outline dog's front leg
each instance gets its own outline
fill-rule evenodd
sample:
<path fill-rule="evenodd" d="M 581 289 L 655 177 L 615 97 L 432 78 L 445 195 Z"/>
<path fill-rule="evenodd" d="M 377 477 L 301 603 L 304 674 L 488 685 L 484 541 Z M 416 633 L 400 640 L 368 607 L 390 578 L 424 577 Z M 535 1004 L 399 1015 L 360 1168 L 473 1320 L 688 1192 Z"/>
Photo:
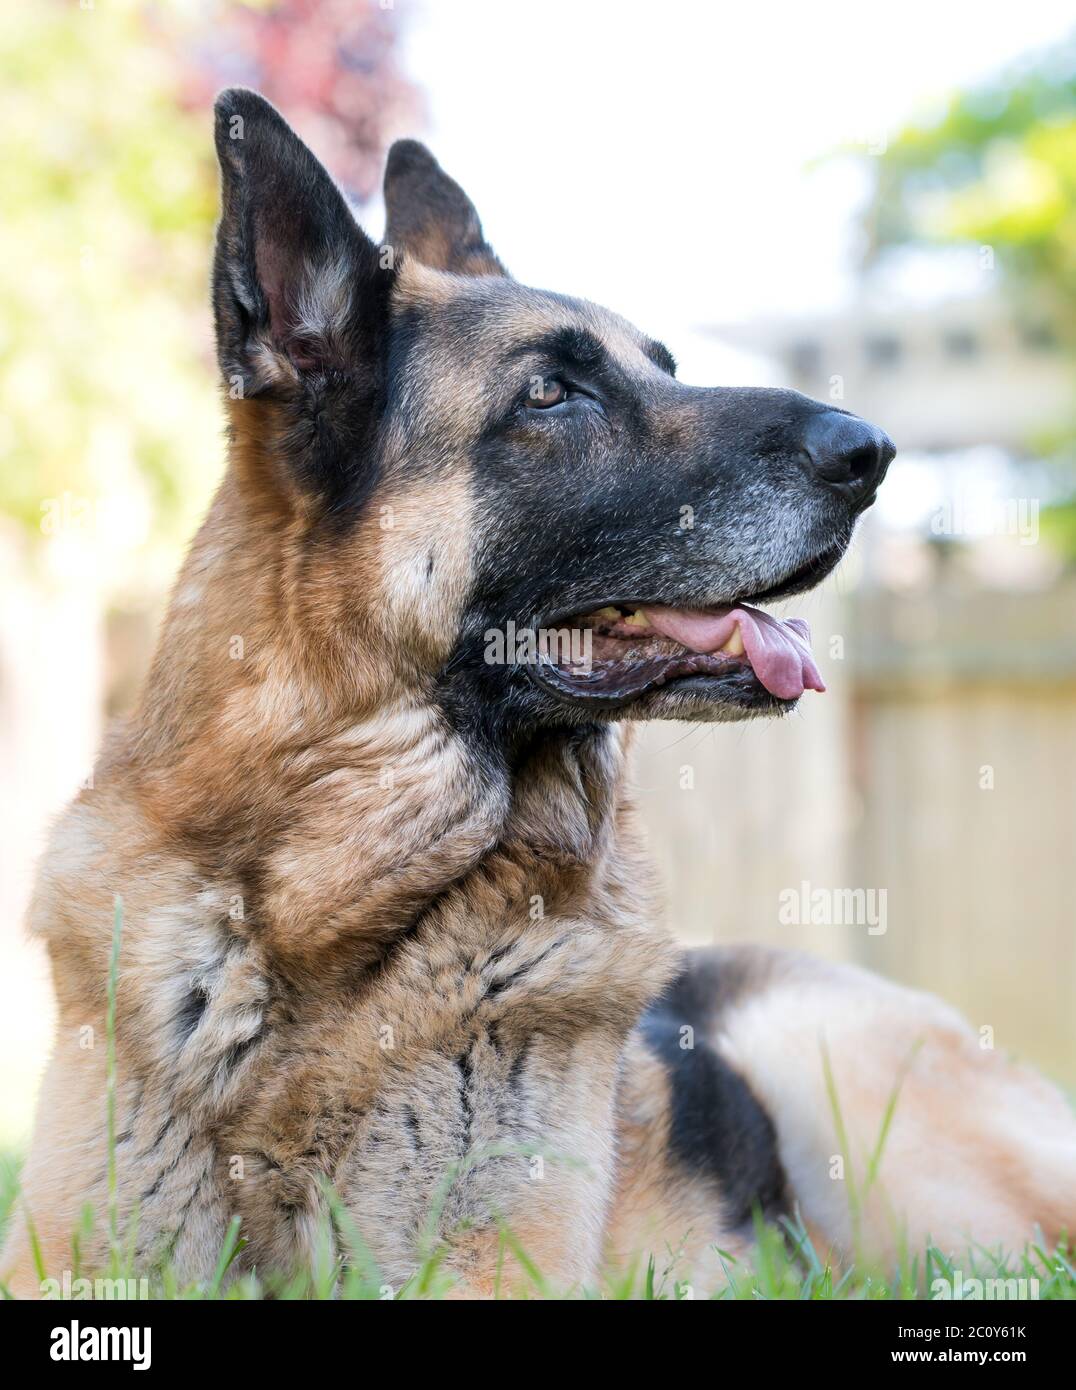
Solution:
<path fill-rule="evenodd" d="M 318 1223 L 333 1214 L 340 1254 L 353 1263 L 368 1258 L 380 1281 L 396 1291 L 420 1269 L 437 1265 L 471 1293 L 491 1293 L 499 1278 L 517 1282 L 530 1261 L 552 1286 L 563 1288 L 595 1277 L 612 1167 L 612 1110 L 620 1025 L 590 1013 L 583 999 L 566 1000 L 565 975 L 579 946 L 601 946 L 587 928 L 548 919 L 539 932 L 521 931 L 498 959 L 456 929 L 474 925 L 462 896 L 433 914 L 347 1010 L 331 1009 L 288 1036 L 263 1082 L 242 1103 L 222 1137 L 224 1150 L 240 1158 L 245 1179 L 235 1187 L 250 1261 L 261 1267 L 288 1267 L 315 1259 Z"/>

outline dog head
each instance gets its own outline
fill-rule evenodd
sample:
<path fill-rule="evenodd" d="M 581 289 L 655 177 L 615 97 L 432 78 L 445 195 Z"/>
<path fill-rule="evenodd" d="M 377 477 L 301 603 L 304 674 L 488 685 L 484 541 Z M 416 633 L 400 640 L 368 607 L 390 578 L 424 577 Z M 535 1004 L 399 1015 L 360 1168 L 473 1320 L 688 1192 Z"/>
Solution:
<path fill-rule="evenodd" d="M 670 351 L 621 318 L 593 304 L 522 286 L 511 278 L 485 240 L 474 207 L 421 144 L 406 140 L 392 147 L 384 180 L 388 223 L 383 247 L 364 235 L 326 172 L 269 103 L 238 89 L 217 101 L 217 141 L 223 174 L 223 208 L 213 277 L 217 334 L 241 481 L 301 558 L 288 568 L 295 591 L 288 607 L 308 625 L 311 650 L 331 650 L 335 678 L 376 699 L 379 685 L 409 686 L 438 700 L 452 721 L 529 728 L 614 718 L 733 719 L 788 709 L 806 688 L 822 689 L 804 624 L 761 613 L 753 604 L 810 588 L 836 565 L 895 452 L 886 435 L 856 417 L 788 390 L 697 388 L 678 383 Z"/>

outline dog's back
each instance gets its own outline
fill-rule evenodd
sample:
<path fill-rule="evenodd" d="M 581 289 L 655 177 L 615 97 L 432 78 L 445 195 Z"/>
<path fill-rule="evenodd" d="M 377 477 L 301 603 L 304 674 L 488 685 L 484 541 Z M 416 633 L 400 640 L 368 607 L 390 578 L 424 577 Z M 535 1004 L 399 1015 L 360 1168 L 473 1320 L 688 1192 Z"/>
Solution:
<path fill-rule="evenodd" d="M 621 1101 L 623 1165 L 611 1219 L 611 1241 L 621 1260 L 637 1250 L 663 1251 L 667 1278 L 703 1286 L 722 1280 L 727 1255 L 743 1258 L 753 1241 L 755 1219 L 788 1217 L 834 1260 L 888 1270 L 928 1246 L 965 1258 L 975 1248 L 1013 1255 L 1037 1237 L 1050 1249 L 1076 1228 L 1076 1119 L 1062 1095 L 1033 1071 L 981 1046 L 979 1037 L 957 1013 L 936 999 L 849 965 L 832 965 L 795 952 L 741 946 L 689 951 L 678 974 L 646 1015 L 631 1045 Z"/>

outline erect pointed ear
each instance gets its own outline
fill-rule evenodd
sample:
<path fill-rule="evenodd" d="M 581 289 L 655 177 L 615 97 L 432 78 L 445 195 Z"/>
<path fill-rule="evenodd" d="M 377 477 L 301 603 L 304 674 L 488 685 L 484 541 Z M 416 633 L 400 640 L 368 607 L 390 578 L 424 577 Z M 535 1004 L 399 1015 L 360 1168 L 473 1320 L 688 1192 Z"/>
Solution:
<path fill-rule="evenodd" d="M 442 170 L 428 149 L 419 142 L 407 139 L 395 142 L 389 152 L 383 189 L 387 211 L 386 244 L 433 268 L 471 276 L 506 276 L 504 267 L 484 239 L 477 211 L 461 187 Z"/>
<path fill-rule="evenodd" d="M 346 373 L 353 392 L 372 397 L 380 380 L 380 353 L 393 277 L 391 267 L 382 267 L 378 249 L 358 226 L 343 197 L 324 168 L 274 108 L 256 92 L 232 88 L 221 93 L 215 105 L 215 137 L 222 175 L 222 210 L 214 262 L 213 291 L 219 361 L 231 393 L 244 396 L 321 385 L 335 373 Z"/>

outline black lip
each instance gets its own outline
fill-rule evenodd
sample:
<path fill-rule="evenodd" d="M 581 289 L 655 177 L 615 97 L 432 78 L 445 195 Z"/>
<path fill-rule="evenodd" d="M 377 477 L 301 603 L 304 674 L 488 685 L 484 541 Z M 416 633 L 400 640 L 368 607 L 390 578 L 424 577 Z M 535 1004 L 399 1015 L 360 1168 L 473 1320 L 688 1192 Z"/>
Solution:
<path fill-rule="evenodd" d="M 752 711 L 782 714 L 794 708 L 799 699 L 783 699 L 766 690 L 748 668 L 738 673 L 731 673 L 727 676 L 689 675 L 673 679 L 664 686 L 650 692 L 650 698 L 659 697 L 666 691 L 672 695 L 698 695 L 710 703 Z"/>
<path fill-rule="evenodd" d="M 594 708 L 619 708 L 663 691 L 692 686 L 717 690 L 725 702 L 737 704 L 753 702 L 761 696 L 773 699 L 783 706 L 790 706 L 795 701 L 781 701 L 767 692 L 747 663 L 735 658 L 729 658 L 726 671 L 686 671 L 672 676 L 662 675 L 629 688 L 617 689 L 588 690 L 576 681 L 565 679 L 557 666 L 546 658 L 526 668 L 537 684 L 560 699 Z M 734 692 L 738 693 L 742 699 L 732 698 Z"/>

